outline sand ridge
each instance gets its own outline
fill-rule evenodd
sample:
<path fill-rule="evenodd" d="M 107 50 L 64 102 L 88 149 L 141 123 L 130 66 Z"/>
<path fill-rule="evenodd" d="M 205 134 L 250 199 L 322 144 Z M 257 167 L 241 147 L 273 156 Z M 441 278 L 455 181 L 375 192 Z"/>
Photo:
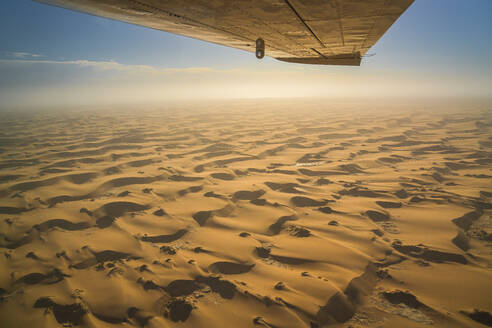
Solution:
<path fill-rule="evenodd" d="M 492 115 L 488 110 L 420 109 L 397 110 L 359 106 L 338 108 L 321 104 L 306 105 L 301 111 L 288 102 L 260 102 L 195 108 L 189 107 L 168 109 L 44 112 L 27 115 L 1 114 L 0 153 L 0 320 L 2 327 L 130 327 L 483 327 L 492 325 L 492 186 Z"/>

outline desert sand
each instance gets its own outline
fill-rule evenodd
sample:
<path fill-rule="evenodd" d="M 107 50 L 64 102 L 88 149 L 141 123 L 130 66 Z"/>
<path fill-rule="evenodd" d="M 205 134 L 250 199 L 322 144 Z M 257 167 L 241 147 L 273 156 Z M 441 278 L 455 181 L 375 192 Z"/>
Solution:
<path fill-rule="evenodd" d="M 358 104 L 305 103 L 301 101 L 252 101 L 227 104 L 121 109 L 22 112 L 0 114 L 0 327 L 283 327 L 483 327 L 492 325 L 492 113 L 487 106 L 382 106 Z"/>

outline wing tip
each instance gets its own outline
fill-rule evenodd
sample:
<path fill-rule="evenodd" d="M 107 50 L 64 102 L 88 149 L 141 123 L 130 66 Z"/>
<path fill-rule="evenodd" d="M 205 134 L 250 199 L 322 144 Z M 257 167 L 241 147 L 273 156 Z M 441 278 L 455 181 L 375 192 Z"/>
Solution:
<path fill-rule="evenodd" d="M 307 64 L 314 65 L 327 65 L 350 66 L 360 66 L 361 62 L 361 57 L 359 53 L 355 54 L 352 54 L 344 56 L 322 57 L 298 57 L 278 58 L 274 58 L 280 61 L 291 63 Z"/>

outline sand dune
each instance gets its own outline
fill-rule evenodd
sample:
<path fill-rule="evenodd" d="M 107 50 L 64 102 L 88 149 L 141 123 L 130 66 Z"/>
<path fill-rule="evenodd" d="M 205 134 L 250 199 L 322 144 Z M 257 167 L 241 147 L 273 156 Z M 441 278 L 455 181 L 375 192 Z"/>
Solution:
<path fill-rule="evenodd" d="M 324 104 L 268 102 L 259 104 L 243 102 L 226 106 L 130 111 L 126 110 L 41 112 L 29 115 L 1 114 L 0 205 L 0 326 L 4 327 L 279 327 L 492 327 L 492 142 L 492 112 L 479 109 L 462 110 L 449 108 L 379 109 L 356 105 L 334 109 Z"/>

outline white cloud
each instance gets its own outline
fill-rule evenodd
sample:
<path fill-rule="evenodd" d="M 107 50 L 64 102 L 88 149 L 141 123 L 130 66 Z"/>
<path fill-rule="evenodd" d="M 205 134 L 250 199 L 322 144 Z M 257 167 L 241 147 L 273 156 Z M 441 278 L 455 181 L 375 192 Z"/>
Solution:
<path fill-rule="evenodd" d="M 45 57 L 43 55 L 25 52 L 20 52 L 4 51 L 0 51 L 0 56 L 2 57 L 18 59 L 32 59 Z"/>
<path fill-rule="evenodd" d="M 90 67 L 98 70 L 109 71 L 131 72 L 138 73 L 151 73 L 155 74 L 178 73 L 206 73 L 213 72 L 214 69 L 207 67 L 196 67 L 174 68 L 158 68 L 148 65 L 133 65 L 123 64 L 113 61 L 70 60 L 66 61 L 56 60 L 47 60 L 33 59 L 37 56 L 42 57 L 41 55 L 30 54 L 26 53 L 16 53 L 10 52 L 11 57 L 16 59 L 0 59 L 0 63 L 7 64 L 37 64 L 60 65 L 73 65 L 81 67 Z"/>

